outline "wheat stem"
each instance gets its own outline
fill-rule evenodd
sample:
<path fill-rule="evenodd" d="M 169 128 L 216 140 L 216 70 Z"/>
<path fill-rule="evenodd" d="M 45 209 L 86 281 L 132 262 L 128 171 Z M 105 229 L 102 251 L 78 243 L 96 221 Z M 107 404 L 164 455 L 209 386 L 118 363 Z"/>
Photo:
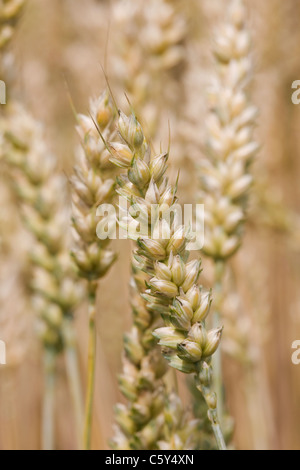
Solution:
<path fill-rule="evenodd" d="M 75 419 L 76 429 L 76 434 L 78 445 L 81 446 L 82 425 L 83 421 L 83 413 L 82 402 L 83 404 L 81 386 L 76 346 L 72 345 L 66 346 L 65 354 L 66 362 L 66 366 L 72 399 Z"/>
<path fill-rule="evenodd" d="M 218 411 L 218 401 L 216 393 L 214 393 L 212 385 L 215 381 L 212 372 L 212 367 L 207 364 L 199 364 L 198 368 L 200 372 L 196 376 L 196 386 L 204 398 L 208 408 L 208 417 L 212 427 L 215 437 L 217 445 L 218 450 L 222 451 L 227 450 L 225 440 L 221 428 Z M 215 370 L 214 373 L 215 376 Z"/>
<path fill-rule="evenodd" d="M 76 434 L 78 446 L 81 447 L 82 436 L 83 414 L 83 401 L 81 383 L 76 344 L 74 332 L 71 320 L 66 320 L 64 327 L 64 334 L 66 347 L 65 348 L 65 353 L 66 367 L 67 373 L 70 389 L 73 405 L 76 428 Z"/>
<path fill-rule="evenodd" d="M 56 355 L 54 351 L 50 349 L 46 349 L 44 355 L 44 371 L 45 375 L 44 390 L 43 405 L 42 428 L 42 450 L 54 450 L 54 419 L 55 397 L 55 386 L 56 364 Z"/>
<path fill-rule="evenodd" d="M 216 352 L 212 359 L 213 363 L 214 375 L 214 387 L 216 391 L 218 398 L 218 415 L 220 420 L 221 426 L 223 421 L 224 415 L 224 404 L 225 400 L 224 395 L 223 374 L 222 365 L 222 350 L 220 346 Z M 213 328 L 217 328 L 220 324 L 222 318 L 220 310 L 221 297 L 222 293 L 222 283 L 224 274 L 225 266 L 224 261 L 218 261 L 215 265 L 215 283 L 214 287 L 215 301 L 215 308 L 212 316 L 213 322 Z"/>
<path fill-rule="evenodd" d="M 96 284 L 91 282 L 89 286 L 89 335 L 88 358 L 88 380 L 86 396 L 85 424 L 84 427 L 84 450 L 90 450 L 91 444 L 92 415 L 93 406 L 94 390 L 95 376 L 96 342 L 95 318 L 96 304 Z"/>
<path fill-rule="evenodd" d="M 3 436 L 1 436 L 1 442 L 4 443 L 3 449 L 12 450 L 18 450 L 18 415 L 16 407 L 16 392 L 17 388 L 16 383 L 16 372 L 15 368 L 10 368 L 1 371 L 1 383 L 3 387 L 3 398 L 7 396 L 6 407 L 6 412 L 4 417 L 0 417 L 1 421 L 1 427 L 3 431 Z M 1 401 L 2 403 L 2 396 Z"/>
<path fill-rule="evenodd" d="M 212 427 L 214 433 L 218 448 L 218 450 L 222 451 L 226 451 L 227 450 L 224 438 L 221 429 L 220 423 L 218 418 L 218 414 L 215 409 L 214 411 L 209 411 L 209 414 L 208 414 Z"/>
<path fill-rule="evenodd" d="M 215 356 L 213 360 L 214 374 L 214 380 L 215 388 L 218 398 L 218 413 L 220 420 L 221 424 L 222 423 L 224 415 L 224 391 L 223 378 L 222 361 L 222 357 L 221 350 L 218 350 L 215 355 Z M 215 319 L 219 319 L 220 321 L 220 316 L 218 313 L 216 316 L 215 314 Z"/>

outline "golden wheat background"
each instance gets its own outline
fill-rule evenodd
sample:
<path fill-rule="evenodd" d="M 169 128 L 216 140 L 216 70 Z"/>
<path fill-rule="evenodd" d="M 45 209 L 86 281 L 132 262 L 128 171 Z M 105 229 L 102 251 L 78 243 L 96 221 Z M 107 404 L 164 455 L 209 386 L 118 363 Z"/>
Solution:
<path fill-rule="evenodd" d="M 300 231 L 299 204 L 300 108 L 291 103 L 292 82 L 300 78 L 299 42 L 300 38 L 300 1 L 248 0 L 249 25 L 253 40 L 253 56 L 254 70 L 251 88 L 252 98 L 259 111 L 256 139 L 262 145 L 252 169 L 255 183 L 252 192 L 245 238 L 241 250 L 231 261 L 233 275 L 225 281 L 230 294 L 225 301 L 224 338 L 229 352 L 224 361 L 226 394 L 229 410 L 235 421 L 234 445 L 239 449 L 299 449 L 300 435 L 300 368 L 291 363 L 292 342 L 300 338 Z M 127 43 L 133 24 L 125 25 L 126 21 L 116 10 L 118 0 L 87 0 L 83 2 L 71 0 L 29 0 L 15 34 L 7 61 L 15 61 L 8 79 L 8 95 L 21 100 L 35 117 L 44 123 L 48 147 L 58 156 L 60 171 L 70 176 L 74 162 L 74 150 L 79 144 L 69 95 L 77 111 L 87 113 L 90 96 L 98 96 L 106 85 L 102 67 L 106 70 L 117 102 L 124 103 L 124 90 L 130 95 L 124 74 L 130 76 L 134 50 L 125 51 L 126 68 L 119 62 L 124 50 L 120 45 Z M 0 339 L 7 343 L 7 366 L 0 366 L 0 449 L 40 449 L 40 414 L 42 394 L 41 349 L 33 328 L 33 314 L 26 298 L 24 283 L 27 271 L 26 256 L 28 241 L 18 216 L 18 208 L 4 184 L 1 188 L 0 213 L 1 252 L 0 275 Z M 153 83 L 153 98 L 161 108 L 156 141 L 168 146 L 168 119 L 174 139 L 170 161 L 173 177 L 180 168 L 179 194 L 183 202 L 196 201 L 198 183 L 193 166 L 203 157 L 202 146 L 206 115 L 206 91 L 214 71 L 211 49 L 211 38 L 221 19 L 228 0 L 174 0 L 175 7 L 186 25 L 186 32 L 181 42 L 185 56 L 173 70 L 157 78 L 158 84 Z M 112 435 L 113 406 L 122 399 L 118 388 L 117 375 L 120 371 L 123 346 L 123 334 L 131 325 L 128 285 L 130 272 L 130 242 L 119 241 L 114 244 L 119 258 L 100 285 L 97 315 L 97 363 L 92 448 L 105 450 Z M 59 361 L 56 412 L 56 446 L 60 449 L 76 449 L 74 422 L 63 361 Z M 76 314 L 81 374 L 85 379 L 88 330 L 84 304 Z M 226 337 L 226 318 L 231 339 L 236 336 L 252 355 L 253 365 L 249 365 Z M 185 387 L 185 381 L 180 377 L 180 389 L 186 405 L 191 407 L 191 398 Z M 144 33 L 135 25 L 135 40 L 130 47 L 139 47 Z M 206 283 L 210 285 L 210 261 L 205 261 Z M 5 171 L 1 170 L 1 181 L 5 180 Z"/>

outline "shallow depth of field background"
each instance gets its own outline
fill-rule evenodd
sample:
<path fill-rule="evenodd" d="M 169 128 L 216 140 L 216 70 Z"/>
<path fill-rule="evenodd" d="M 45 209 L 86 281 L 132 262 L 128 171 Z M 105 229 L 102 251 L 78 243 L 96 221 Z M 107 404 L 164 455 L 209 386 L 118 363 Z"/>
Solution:
<path fill-rule="evenodd" d="M 250 403 L 244 392 L 247 366 L 229 358 L 225 359 L 226 392 L 229 409 L 235 420 L 235 446 L 242 449 L 300 449 L 300 366 L 291 364 L 292 342 L 300 338 L 300 225 L 299 221 L 300 195 L 300 107 L 291 103 L 292 82 L 300 78 L 300 0 L 253 0 L 248 2 L 250 26 L 253 33 L 254 82 L 251 88 L 253 99 L 260 111 L 256 137 L 262 146 L 253 169 L 257 184 L 254 189 L 249 211 L 249 221 L 242 249 L 232 262 L 240 299 L 240 321 L 254 352 L 256 365 L 254 376 L 256 393 Z M 123 86 L 116 72 L 117 43 L 122 39 L 122 33 L 114 23 L 113 6 L 116 1 L 94 0 L 30 0 L 12 45 L 15 56 L 16 72 L 12 78 L 9 92 L 23 100 L 36 118 L 44 122 L 50 149 L 58 155 L 62 171 L 70 175 L 78 139 L 74 127 L 74 119 L 68 96 L 69 91 L 78 111 L 87 113 L 89 97 L 98 95 L 105 85 L 101 64 L 106 66 L 113 89 L 119 102 L 124 102 Z M 7 341 L 8 365 L 0 368 L 0 449 L 39 449 L 40 408 L 42 391 L 41 350 L 33 331 L 31 313 L 22 307 L 22 289 L 19 270 L 23 259 L 17 251 L 3 245 L 0 266 L 0 339 Z M 182 9 L 189 26 L 186 62 L 178 75 L 182 81 L 181 92 L 176 95 L 177 118 L 168 107 L 164 111 L 158 140 L 168 145 L 168 119 L 172 129 L 185 128 L 183 116 L 190 115 L 198 132 L 187 158 L 181 158 L 177 132 L 172 132 L 175 159 L 170 158 L 173 175 L 181 167 L 179 195 L 183 201 L 194 201 L 198 192 L 193 166 L 202 156 L 200 144 L 196 145 L 203 132 L 206 106 L 206 92 L 214 67 L 210 54 L 211 35 L 221 19 L 226 0 L 189 0 Z M 105 449 L 112 432 L 114 404 L 121 399 L 117 383 L 117 373 L 121 370 L 122 334 L 130 325 L 130 312 L 128 291 L 130 244 L 125 240 L 116 243 L 120 257 L 100 286 L 97 325 L 98 341 L 97 374 L 92 448 Z M 58 377 L 56 419 L 58 449 L 71 449 L 75 447 L 73 415 L 62 361 Z M 76 315 L 80 352 L 80 363 L 83 380 L 86 372 L 87 338 L 87 321 L 83 305 Z M 0 200 L 1 231 L 9 231 L 18 230 L 17 214 L 11 214 L 9 199 Z M 182 393 L 187 406 L 191 400 L 182 382 Z M 10 329 L 3 326 L 4 312 L 10 319 Z M 209 263 L 204 260 L 205 272 L 210 273 Z"/>

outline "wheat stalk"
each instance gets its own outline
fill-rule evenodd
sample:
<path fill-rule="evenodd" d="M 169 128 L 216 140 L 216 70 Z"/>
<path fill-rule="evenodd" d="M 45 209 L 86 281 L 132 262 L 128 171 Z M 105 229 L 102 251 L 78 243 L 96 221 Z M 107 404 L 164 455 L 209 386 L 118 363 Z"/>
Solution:
<path fill-rule="evenodd" d="M 171 366 L 185 373 L 192 373 L 196 376 L 198 390 L 203 394 L 209 409 L 209 415 L 219 448 L 224 449 L 225 445 L 218 421 L 216 406 L 217 402 L 216 396 L 211 390 L 212 371 L 209 363 L 221 340 L 222 328 L 206 332 L 204 322 L 209 312 L 211 300 L 211 292 L 205 292 L 196 284 L 200 273 L 200 261 L 187 262 L 188 254 L 186 248 L 189 241 L 186 228 L 179 224 L 174 215 L 168 222 L 164 218 L 164 214 L 175 210 L 176 188 L 168 184 L 166 176 L 168 153 L 151 157 L 151 150 L 144 136 L 143 131 L 134 114 L 128 117 L 120 111 L 118 128 L 123 144 L 109 144 L 113 155 L 112 160 L 118 165 L 128 169 L 127 176 L 123 176 L 120 193 L 130 202 L 131 209 L 140 215 L 144 223 L 135 221 L 135 217 L 132 212 L 128 217 L 131 223 L 129 235 L 137 241 L 136 257 L 141 270 L 153 276 L 150 280 L 143 296 L 147 303 L 147 307 L 150 312 L 161 314 L 166 326 L 155 330 L 155 336 L 160 340 L 160 344 L 167 349 L 166 356 Z M 156 208 L 153 216 L 152 205 Z M 137 224 L 141 233 L 137 233 Z"/>
<path fill-rule="evenodd" d="M 82 144 L 82 148 L 78 157 L 74 175 L 71 179 L 73 191 L 73 225 L 76 233 L 75 244 L 72 255 L 77 266 L 79 275 L 88 281 L 89 305 L 88 311 L 89 321 L 88 381 L 86 403 L 86 414 L 84 432 L 84 448 L 89 450 L 91 443 L 92 410 L 95 374 L 96 334 L 95 326 L 96 314 L 96 293 L 99 280 L 105 275 L 116 259 L 116 255 L 108 247 L 108 240 L 101 240 L 97 235 L 97 226 L 101 219 L 97 215 L 97 209 L 100 204 L 112 203 L 114 195 L 115 175 L 115 169 L 109 161 L 109 154 L 98 133 L 97 126 L 106 138 L 110 139 L 114 133 L 114 124 L 115 112 L 113 104 L 107 92 L 105 92 L 97 99 L 90 102 L 90 116 L 78 115 L 78 124 L 77 128 Z"/>
<path fill-rule="evenodd" d="M 45 355 L 45 367 L 46 381 L 50 386 L 45 389 L 44 415 L 47 420 L 43 426 L 43 448 L 52 449 L 54 444 L 53 427 L 53 400 L 56 358 L 65 348 L 72 347 L 64 330 L 69 330 L 73 312 L 81 297 L 82 293 L 80 286 L 75 287 L 74 283 L 75 275 L 68 253 L 68 210 L 65 204 L 66 186 L 66 181 L 55 172 L 56 160 L 47 150 L 41 125 L 32 118 L 21 105 L 14 104 L 1 122 L 2 154 L 11 167 L 12 185 L 21 207 L 22 219 L 34 243 L 30 251 L 31 272 L 29 276 L 29 284 L 32 294 L 32 301 L 34 309 L 38 314 L 37 332 L 43 344 Z M 80 419 L 80 406 L 77 402 L 75 407 L 78 427 Z M 73 371 L 78 369 L 75 364 Z M 58 200 L 57 193 L 62 198 Z"/>

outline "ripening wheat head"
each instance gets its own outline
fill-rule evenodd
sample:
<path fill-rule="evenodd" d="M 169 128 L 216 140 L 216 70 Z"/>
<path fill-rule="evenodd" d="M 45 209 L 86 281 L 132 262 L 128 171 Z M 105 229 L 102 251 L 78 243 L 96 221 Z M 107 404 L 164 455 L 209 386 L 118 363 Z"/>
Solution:
<path fill-rule="evenodd" d="M 81 295 L 81 289 L 75 288 L 73 268 L 69 258 L 68 249 L 69 238 L 68 231 L 68 216 L 69 212 L 66 201 L 66 180 L 56 173 L 56 161 L 53 155 L 49 154 L 46 146 L 42 127 L 19 105 L 12 105 L 7 116 L 1 120 L 0 126 L 3 145 L 1 151 L 2 155 L 10 166 L 12 185 L 21 207 L 21 213 L 23 221 L 27 229 L 32 236 L 32 242 L 29 252 L 32 270 L 29 279 L 29 285 L 32 291 L 33 304 L 39 314 L 38 331 L 41 339 L 45 347 L 58 352 L 64 347 L 64 341 L 62 328 L 64 319 L 70 318 L 74 308 L 78 302 Z"/>
<path fill-rule="evenodd" d="M 187 246 L 190 239 L 188 230 L 179 223 L 176 215 L 176 188 L 170 185 L 166 176 L 168 153 L 163 153 L 156 156 L 151 155 L 151 149 L 145 137 L 142 128 L 133 113 L 129 118 L 120 111 L 118 129 L 122 144 L 110 144 L 112 159 L 117 165 L 127 169 L 127 174 L 120 179 L 119 193 L 128 201 L 131 207 L 128 217 L 130 224 L 129 235 L 138 242 L 135 258 L 141 271 L 145 271 L 150 277 L 142 295 L 148 311 L 153 315 L 161 314 L 165 324 L 162 328 L 155 329 L 155 334 L 164 350 L 165 355 L 171 366 L 187 374 L 192 373 L 196 375 L 199 387 L 205 396 L 210 409 L 212 420 L 216 419 L 216 399 L 209 389 L 211 381 L 210 359 L 220 343 L 222 329 L 207 331 L 204 323 L 209 311 L 211 300 L 211 293 L 203 290 L 197 283 L 200 273 L 201 262 L 197 260 L 188 262 Z M 134 229 L 135 224 L 139 224 L 139 231 Z M 135 219 L 136 214 L 140 215 L 138 223 Z M 170 218 L 165 216 L 171 214 Z"/>
<path fill-rule="evenodd" d="M 115 113 L 113 104 L 108 94 L 105 92 L 96 100 L 91 101 L 90 110 L 90 116 L 79 115 L 77 129 L 81 139 L 82 147 L 77 159 L 74 174 L 71 179 L 72 186 L 73 208 L 72 218 L 76 236 L 72 254 L 79 271 L 80 276 L 90 281 L 96 281 L 104 276 L 116 259 L 115 253 L 108 249 L 108 241 L 100 239 L 97 235 L 97 226 L 100 220 L 96 213 L 99 205 L 112 203 L 114 198 L 115 174 L 114 168 L 109 160 L 109 154 L 99 134 L 98 129 L 109 140 L 114 133 L 114 121 Z"/>
<path fill-rule="evenodd" d="M 128 93 L 138 115 L 141 115 L 147 124 L 147 129 L 151 136 L 155 135 L 158 129 L 160 115 L 165 106 L 169 106 L 171 102 L 175 106 L 177 102 L 178 90 L 176 86 L 178 72 L 183 64 L 185 56 L 185 49 L 183 45 L 187 32 L 186 20 L 174 3 L 166 0 L 150 0 L 146 2 L 134 2 L 130 0 L 121 0 L 116 3 L 114 14 L 116 28 L 114 39 L 116 45 L 113 59 L 114 71 L 117 85 L 123 92 L 124 88 Z"/>
<path fill-rule="evenodd" d="M 242 0 L 234 0 L 230 5 L 228 19 L 226 23 L 219 28 L 214 44 L 214 53 L 217 64 L 217 73 L 210 94 L 211 107 L 207 122 L 207 158 L 200 166 L 201 187 L 202 191 L 201 196 L 205 206 L 205 221 L 206 227 L 204 253 L 216 260 L 223 260 L 233 255 L 241 244 L 241 230 L 246 214 L 247 194 L 252 183 L 252 177 L 249 171 L 250 164 L 258 149 L 258 145 L 254 139 L 253 134 L 257 110 L 249 101 L 246 90 L 252 66 L 250 55 L 250 36 L 245 24 L 246 20 L 246 12 Z"/>

